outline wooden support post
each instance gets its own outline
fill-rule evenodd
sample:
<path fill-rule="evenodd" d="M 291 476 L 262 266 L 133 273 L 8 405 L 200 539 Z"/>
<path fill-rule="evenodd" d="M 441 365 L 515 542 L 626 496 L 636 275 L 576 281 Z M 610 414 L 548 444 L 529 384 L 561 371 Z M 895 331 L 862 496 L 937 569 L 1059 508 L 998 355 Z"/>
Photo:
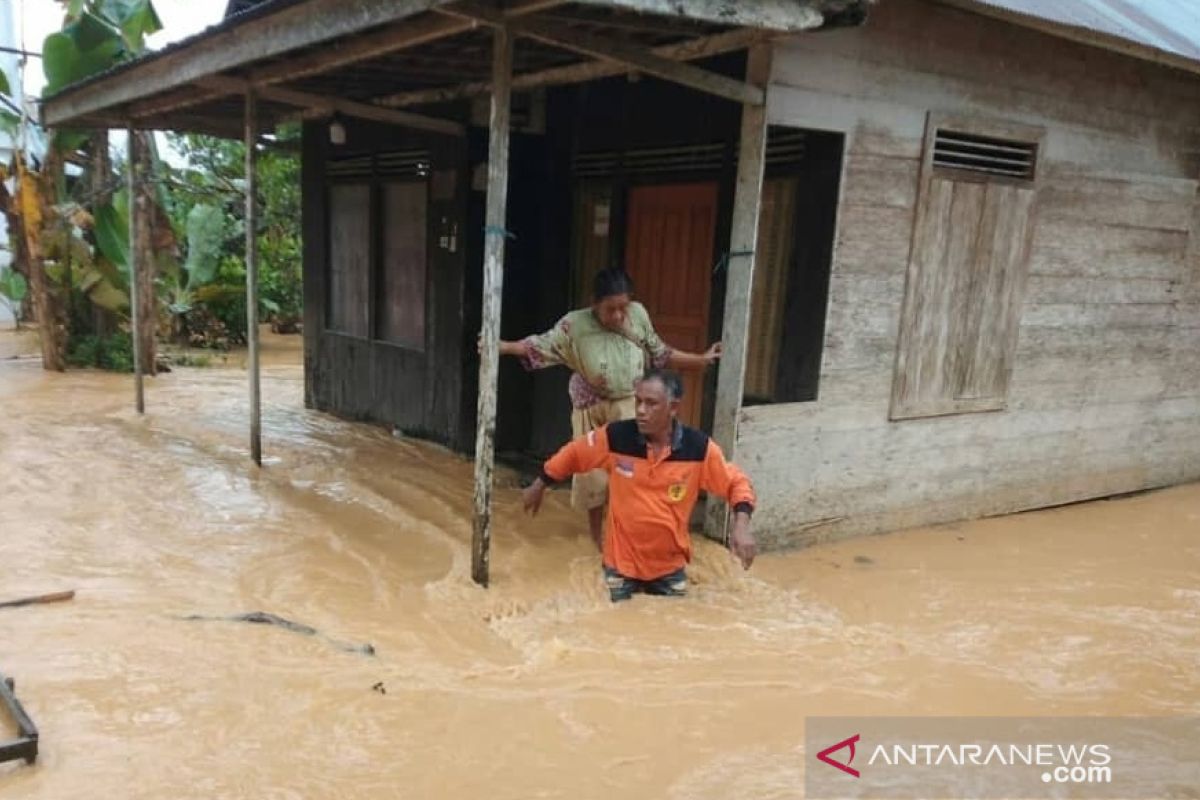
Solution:
<path fill-rule="evenodd" d="M 258 309 L 258 297 L 256 185 L 256 147 L 258 132 L 257 96 L 252 89 L 245 92 L 244 103 L 245 186 L 245 254 L 249 397 L 250 413 L 250 444 L 251 456 L 256 465 L 262 465 Z"/>
<path fill-rule="evenodd" d="M 489 579 L 489 567 L 493 473 L 502 288 L 506 237 L 506 208 L 509 158 L 511 78 L 513 53 L 513 37 L 507 27 L 501 26 L 495 29 L 494 44 L 485 225 L 482 310 L 482 341 L 479 386 L 478 390 L 472 558 L 472 576 L 475 582 L 486 587 Z"/>
<path fill-rule="evenodd" d="M 137 222 L 138 182 L 137 178 L 136 133 L 135 127 L 131 123 L 128 127 L 127 155 L 128 221 L 128 243 L 127 256 L 130 286 L 131 335 L 135 384 L 135 407 L 138 414 L 144 414 L 144 381 L 140 342 L 141 323 L 139 310 L 140 302 L 138 275 L 141 256 L 138 245 L 139 239 Z"/>
<path fill-rule="evenodd" d="M 723 352 L 719 368 L 713 428 L 713 437 L 732 461 L 736 456 L 738 425 L 743 397 L 753 281 L 764 172 L 767 131 L 766 103 L 759 105 L 744 104 L 743 108 L 730 247 L 728 259 L 725 304 L 722 332 Z M 759 44 L 750 48 L 747 66 L 747 81 L 765 91 L 770 79 L 771 45 Z M 710 495 L 707 507 L 706 536 L 725 542 L 728 513 L 723 501 Z"/>

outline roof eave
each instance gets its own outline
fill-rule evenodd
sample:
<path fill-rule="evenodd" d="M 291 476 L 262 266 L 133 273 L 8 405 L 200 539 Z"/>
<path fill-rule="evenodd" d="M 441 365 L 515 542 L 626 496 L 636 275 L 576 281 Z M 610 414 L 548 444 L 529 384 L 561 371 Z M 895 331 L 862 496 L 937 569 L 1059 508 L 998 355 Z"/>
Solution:
<path fill-rule="evenodd" d="M 1061 38 L 1115 52 L 1142 60 L 1200 75 L 1200 61 L 1107 33 L 1089 28 L 1066 24 L 999 7 L 976 0 L 937 0 L 937 2 L 976 14 L 982 15 Z"/>

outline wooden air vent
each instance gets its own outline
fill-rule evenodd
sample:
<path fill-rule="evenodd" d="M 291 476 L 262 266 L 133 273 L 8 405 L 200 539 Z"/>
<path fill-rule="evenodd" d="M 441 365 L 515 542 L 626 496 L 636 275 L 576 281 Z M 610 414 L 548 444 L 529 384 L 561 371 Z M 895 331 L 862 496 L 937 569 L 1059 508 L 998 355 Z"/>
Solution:
<path fill-rule="evenodd" d="M 374 156 L 362 155 L 331 159 L 327 162 L 326 171 L 328 177 L 334 178 L 406 177 L 419 178 L 427 177 L 431 170 L 431 162 L 430 153 L 426 150 L 408 150 L 379 153 Z"/>
<path fill-rule="evenodd" d="M 572 172 L 577 177 L 607 177 L 622 172 L 629 175 L 642 175 L 658 173 L 692 173 L 719 172 L 728 156 L 736 157 L 736 152 L 723 142 L 628 150 L 623 156 L 617 151 L 612 150 L 577 153 L 572 161 Z M 774 167 L 802 163 L 806 153 L 806 137 L 804 132 L 772 128 L 769 135 L 766 156 L 768 165 Z"/>
<path fill-rule="evenodd" d="M 1035 178 L 1038 143 L 998 138 L 942 128 L 938 128 L 935 136 L 933 158 L 933 167 L 988 176 L 994 176 L 1031 181 Z"/>

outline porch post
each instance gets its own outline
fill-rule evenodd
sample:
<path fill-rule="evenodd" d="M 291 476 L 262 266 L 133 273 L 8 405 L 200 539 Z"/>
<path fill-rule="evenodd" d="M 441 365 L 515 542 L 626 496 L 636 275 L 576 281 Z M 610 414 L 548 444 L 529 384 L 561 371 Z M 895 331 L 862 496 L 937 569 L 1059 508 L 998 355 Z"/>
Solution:
<path fill-rule="evenodd" d="M 765 161 L 767 117 L 765 96 L 763 105 L 743 104 L 738 163 L 727 274 L 726 295 L 722 332 L 723 352 L 719 368 L 713 428 L 713 436 L 730 460 L 736 457 L 738 426 L 743 397 L 753 281 Z M 770 76 L 771 44 L 763 43 L 749 47 L 746 78 L 748 83 L 766 90 Z M 710 538 L 725 542 L 728 513 L 724 501 L 709 496 L 705 532 Z"/>
<path fill-rule="evenodd" d="M 256 230 L 256 145 L 258 133 L 257 97 L 253 88 L 247 88 L 244 99 L 244 134 L 245 156 L 244 176 L 245 210 L 245 237 L 246 302 L 250 420 L 250 447 L 252 460 L 261 467 L 261 442 L 260 374 L 259 359 L 257 247 Z"/>
<path fill-rule="evenodd" d="M 135 381 L 135 407 L 138 414 L 144 414 L 144 381 L 140 342 L 141 321 L 139 311 L 139 295 L 138 266 L 143 254 L 139 253 L 136 205 L 138 201 L 137 180 L 136 130 L 131 120 L 127 128 L 128 136 L 127 145 L 128 233 L 127 265 L 129 270 L 132 350 Z"/>
<path fill-rule="evenodd" d="M 472 579 L 486 588 L 489 578 L 489 561 L 497 387 L 503 270 L 506 236 L 506 207 L 508 176 L 511 78 L 514 37 L 506 26 L 499 26 L 494 31 L 492 90 L 490 121 L 482 301 L 481 361 L 478 390 L 472 555 Z"/>

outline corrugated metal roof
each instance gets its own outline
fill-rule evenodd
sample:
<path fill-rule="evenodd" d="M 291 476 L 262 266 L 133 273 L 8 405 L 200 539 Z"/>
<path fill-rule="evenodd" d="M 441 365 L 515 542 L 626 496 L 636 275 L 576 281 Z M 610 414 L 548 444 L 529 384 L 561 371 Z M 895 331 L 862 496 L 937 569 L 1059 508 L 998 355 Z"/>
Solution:
<path fill-rule="evenodd" d="M 950 4 L 1111 49 L 1200 72 L 1200 2 L 1196 0 L 943 0 Z"/>

